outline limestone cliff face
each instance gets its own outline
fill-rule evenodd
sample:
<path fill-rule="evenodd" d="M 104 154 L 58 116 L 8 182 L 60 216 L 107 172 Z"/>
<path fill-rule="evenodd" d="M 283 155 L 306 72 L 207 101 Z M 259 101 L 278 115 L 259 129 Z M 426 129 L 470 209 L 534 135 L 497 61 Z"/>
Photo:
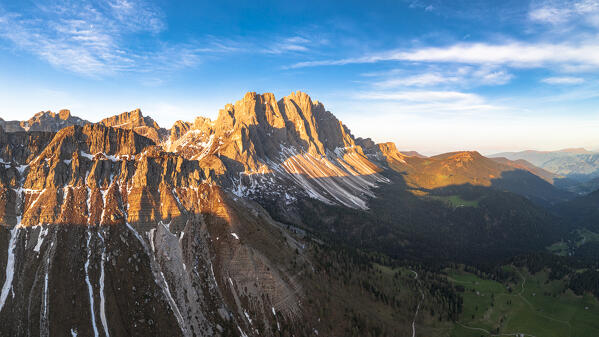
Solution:
<path fill-rule="evenodd" d="M 256 205 L 237 203 L 217 187 L 203 184 L 196 191 L 201 197 L 201 205 L 195 205 L 203 213 L 189 214 L 184 221 L 158 222 L 147 228 L 126 223 L 121 225 L 81 226 L 62 224 L 49 224 L 30 227 L 17 226 L 10 228 L 0 227 L 0 278 L 3 282 L 0 297 L 0 318 L 4 323 L 0 328 L 1 335 L 60 335 L 142 336 L 155 335 L 182 336 L 277 336 L 282 326 L 288 331 L 302 331 L 307 322 L 302 320 L 302 286 L 294 278 L 289 266 L 308 262 L 295 252 L 303 247 L 287 234 Z M 185 205 L 195 204 L 191 199 L 186 199 Z"/>
<path fill-rule="evenodd" d="M 122 224 L 128 221 L 135 224 L 152 223 L 162 220 L 167 221 L 180 215 L 183 210 L 176 202 L 177 194 L 176 189 L 198 188 L 204 177 L 197 161 L 189 161 L 174 154 L 165 153 L 150 140 L 130 130 L 110 128 L 95 124 L 90 124 L 83 127 L 70 127 L 59 131 L 43 150 L 24 167 L 16 170 L 12 167 L 0 168 L 4 195 L 3 209 L 15 209 L 12 219 L 4 217 L 7 224 L 15 224 L 19 221 L 24 227 L 47 223 L 58 223 L 78 225 L 95 224 Z"/>
<path fill-rule="evenodd" d="M 70 111 L 65 109 L 66 110 L 60 110 L 57 114 L 50 111 L 40 112 L 34 115 L 33 117 L 26 121 L 5 121 L 0 118 L 0 127 L 2 128 L 7 132 L 32 131 L 40 131 L 55 132 L 65 127 L 76 125 L 82 126 L 89 123 L 89 122 L 80 118 L 71 115 Z"/>
<path fill-rule="evenodd" d="M 113 128 L 99 124 L 66 127 L 57 133 L 0 133 L 2 144 L 0 151 L 0 278 L 3 282 L 0 294 L 0 318 L 4 323 L 0 329 L 0 335 L 80 335 L 259 336 L 275 335 L 281 325 L 302 327 L 301 287 L 288 267 L 305 259 L 298 253 L 303 247 L 281 227 L 257 204 L 240 199 L 215 184 L 204 172 L 199 163 L 165 151 L 151 140 L 129 129 Z"/>
<path fill-rule="evenodd" d="M 165 140 L 168 136 L 168 130 L 160 127 L 151 117 L 143 115 L 140 109 L 138 109 L 131 111 L 103 119 L 98 123 L 106 126 L 133 130 L 137 133 L 151 139 L 157 144 Z"/>
<path fill-rule="evenodd" d="M 138 109 L 103 119 L 98 124 L 103 126 L 132 131 L 151 140 L 168 152 L 174 152 L 185 159 L 199 162 L 203 176 L 234 192 L 238 195 L 255 199 L 267 198 L 287 205 L 302 197 L 313 197 L 327 203 L 367 209 L 367 199 L 373 196 L 372 189 L 378 184 L 387 180 L 378 173 L 382 170 L 366 157 L 347 127 L 343 124 L 318 101 L 314 101 L 304 92 L 295 92 L 277 101 L 272 93 L 258 94 L 250 92 L 234 104 L 228 104 L 221 110 L 216 121 L 200 117 L 191 122 L 178 121 L 169 130 L 162 128 L 150 117 L 146 116 Z M 84 125 L 89 123 L 73 116 L 65 109 L 58 114 L 40 113 L 29 121 L 21 122 L 0 122 L 10 131 L 39 129 L 57 131 L 71 125 Z M 75 149 L 66 144 L 63 150 L 54 157 L 43 157 L 49 165 L 56 164 L 51 160 L 74 161 L 74 165 L 79 165 L 79 157 L 71 159 Z M 64 168 L 58 165 L 57 176 L 51 175 L 51 179 L 64 179 Z M 104 149 L 94 148 L 90 154 L 111 152 Z M 34 171 L 47 178 L 48 172 Z M 36 163 L 30 169 L 41 170 Z"/>
<path fill-rule="evenodd" d="M 318 102 L 313 102 L 306 93 L 296 92 L 277 101 L 272 93 L 260 94 L 250 92 L 234 104 L 227 104 L 215 121 L 200 119 L 191 124 L 178 123 L 167 145 L 167 150 L 176 151 L 187 158 L 199 160 L 201 166 L 209 169 L 223 186 L 231 188 L 240 196 L 264 195 L 265 189 L 275 198 L 291 201 L 299 194 L 316 198 L 328 203 L 334 203 L 356 208 L 367 208 L 366 198 L 372 195 L 371 189 L 386 179 L 377 173 L 381 170 L 368 160 L 347 128 Z"/>

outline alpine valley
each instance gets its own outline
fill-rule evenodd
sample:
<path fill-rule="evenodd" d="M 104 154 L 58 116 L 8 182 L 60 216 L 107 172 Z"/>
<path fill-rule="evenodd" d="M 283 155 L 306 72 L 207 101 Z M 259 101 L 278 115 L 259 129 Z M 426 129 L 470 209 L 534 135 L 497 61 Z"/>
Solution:
<path fill-rule="evenodd" d="M 595 154 L 582 151 L 507 153 L 487 157 L 473 151 L 447 153 L 428 157 L 412 151 L 399 151 L 394 143 L 375 143 L 371 139 L 355 137 L 323 104 L 298 91 L 277 100 L 273 94 L 248 93 L 234 104 L 226 104 L 214 121 L 200 116 L 192 121 L 178 121 L 167 130 L 138 109 L 92 122 L 72 116 L 69 110 L 36 113 L 29 121 L 0 121 L 0 336 L 476 336 L 501 335 L 528 336 L 599 336 L 599 185 L 592 185 L 597 173 Z"/>

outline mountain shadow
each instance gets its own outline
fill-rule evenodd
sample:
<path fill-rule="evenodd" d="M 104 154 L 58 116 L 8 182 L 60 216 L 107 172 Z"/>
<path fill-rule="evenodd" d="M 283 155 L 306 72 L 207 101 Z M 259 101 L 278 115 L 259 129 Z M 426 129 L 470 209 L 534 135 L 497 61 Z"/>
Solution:
<path fill-rule="evenodd" d="M 540 250 L 564 235 L 568 230 L 554 215 L 525 197 L 490 187 L 466 185 L 454 185 L 425 191 L 411 189 L 405 181 L 403 174 L 387 169 L 383 174 L 391 181 L 387 184 L 382 184 L 374 190 L 375 196 L 368 199 L 369 209 L 364 211 L 341 206 L 324 204 L 312 199 L 299 200 L 296 210 L 282 212 L 275 203 L 261 203 L 278 221 L 300 223 L 302 227 L 318 234 L 331 242 L 355 247 L 375 253 L 383 253 L 394 258 L 405 259 L 455 261 L 474 264 L 490 264 L 519 254 Z M 511 177 L 502 184 L 509 185 Z"/>

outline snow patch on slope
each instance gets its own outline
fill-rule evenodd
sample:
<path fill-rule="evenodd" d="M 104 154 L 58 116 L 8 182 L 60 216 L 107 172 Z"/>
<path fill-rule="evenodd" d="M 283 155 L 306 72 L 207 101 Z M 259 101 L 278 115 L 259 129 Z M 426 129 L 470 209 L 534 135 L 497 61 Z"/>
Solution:
<path fill-rule="evenodd" d="M 45 227 L 44 229 L 43 225 L 39 232 L 37 242 L 34 248 L 34 251 L 38 253 L 40 252 L 40 249 L 45 237 L 47 236 L 48 231 L 48 227 Z"/>
<path fill-rule="evenodd" d="M 91 319 L 94 335 L 96 337 L 100 336 L 97 328 L 95 315 L 94 304 L 94 299 L 93 288 L 90 281 L 89 272 L 89 268 L 91 253 L 90 244 L 91 238 L 91 234 L 88 229 L 87 235 L 88 233 L 87 244 L 87 258 L 86 262 L 84 266 L 85 272 L 85 280 L 87 284 L 88 288 L 89 297 L 90 305 Z"/>
<path fill-rule="evenodd" d="M 0 296 L 0 312 L 3 307 L 8 296 L 9 291 L 12 289 L 12 283 L 14 276 L 14 271 L 15 259 L 14 252 L 16 245 L 16 240 L 21 226 L 17 225 L 10 232 L 11 236 L 10 237 L 8 248 L 8 253 L 6 269 L 5 273 L 6 277 Z"/>

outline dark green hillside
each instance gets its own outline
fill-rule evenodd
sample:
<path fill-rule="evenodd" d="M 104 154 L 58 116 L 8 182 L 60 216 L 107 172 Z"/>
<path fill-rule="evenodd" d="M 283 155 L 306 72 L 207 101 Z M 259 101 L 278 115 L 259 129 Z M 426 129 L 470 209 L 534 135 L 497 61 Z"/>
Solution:
<path fill-rule="evenodd" d="M 438 259 L 468 263 L 492 263 L 519 254 L 543 249 L 567 233 L 567 229 L 550 213 L 522 196 L 485 187 L 466 185 L 445 187 L 427 192 L 407 190 L 400 174 L 390 171 L 386 173 L 393 183 L 380 186 L 376 191 L 377 197 L 370 200 L 368 211 L 360 211 L 338 206 L 330 206 L 310 199 L 302 200 L 296 213 L 305 227 L 319 234 L 328 240 L 370 251 L 380 252 L 395 258 L 410 258 L 419 260 Z M 287 217 L 272 207 L 271 212 L 283 222 L 287 222 Z M 463 199 L 464 204 L 454 203 Z"/>
<path fill-rule="evenodd" d="M 567 221 L 578 227 L 586 228 L 595 232 L 599 232 L 599 190 L 598 190 L 587 195 L 579 197 L 559 205 L 555 209 L 556 213 L 562 217 Z"/>

